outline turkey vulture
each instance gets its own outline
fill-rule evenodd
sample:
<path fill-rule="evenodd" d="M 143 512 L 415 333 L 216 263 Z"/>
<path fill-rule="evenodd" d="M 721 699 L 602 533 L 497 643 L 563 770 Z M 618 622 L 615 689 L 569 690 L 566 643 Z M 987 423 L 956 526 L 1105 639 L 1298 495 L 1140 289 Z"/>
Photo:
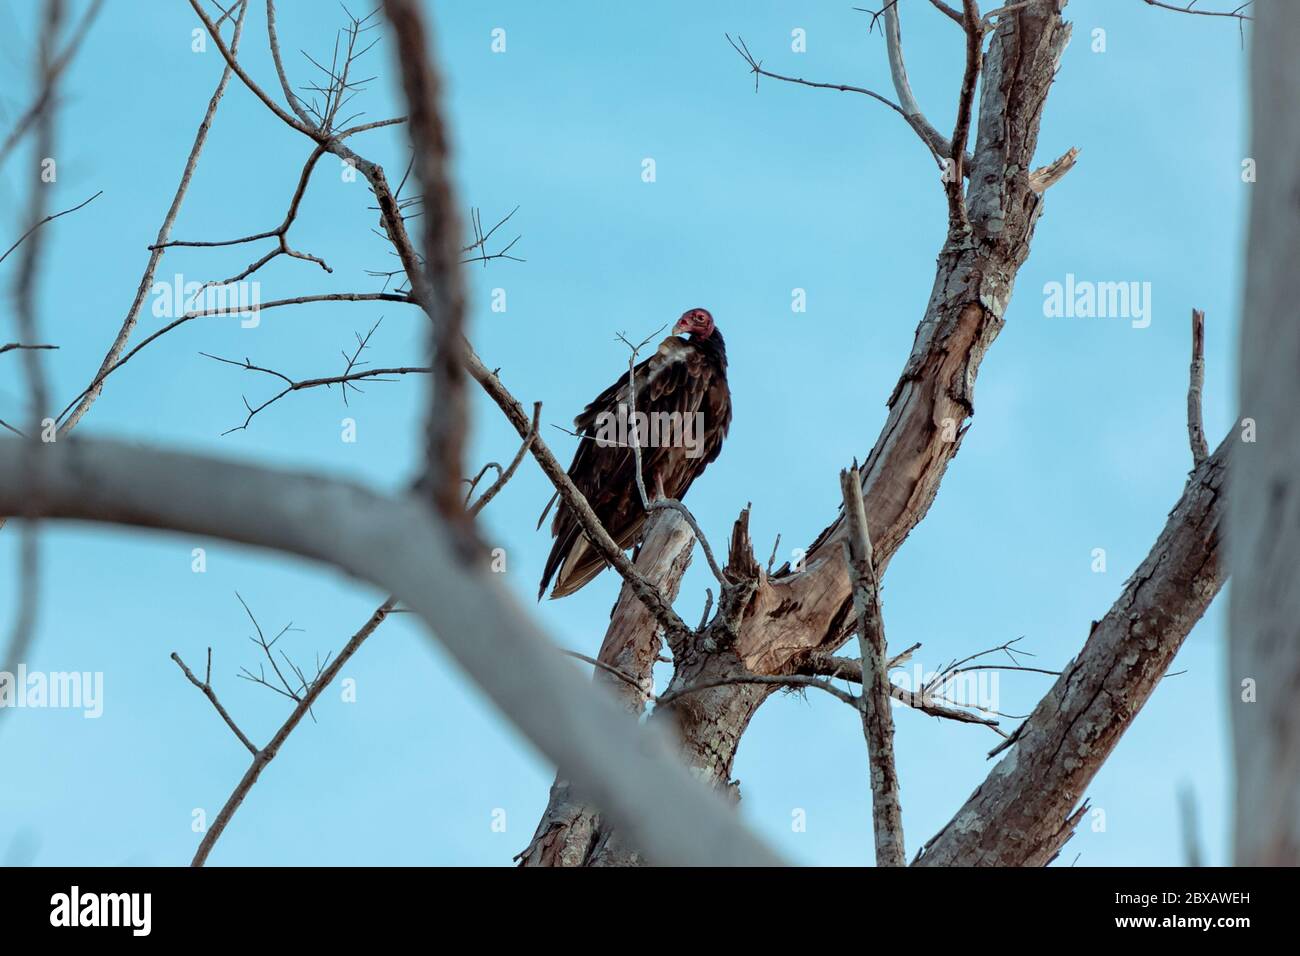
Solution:
<path fill-rule="evenodd" d="M 620 549 L 633 545 L 647 517 L 635 480 L 632 435 L 637 434 L 642 452 L 642 473 L 648 496 L 682 499 L 692 483 L 718 455 L 732 417 L 730 395 L 726 377 L 727 361 L 724 340 L 708 310 L 697 308 L 684 313 L 653 355 L 635 366 L 635 420 L 630 417 L 627 373 L 590 403 L 574 422 L 581 439 L 568 473 Z M 561 502 L 551 528 L 555 540 L 545 566 L 539 592 L 539 600 L 554 577 L 553 599 L 574 593 L 599 574 L 607 564 L 591 546 L 571 510 Z"/>

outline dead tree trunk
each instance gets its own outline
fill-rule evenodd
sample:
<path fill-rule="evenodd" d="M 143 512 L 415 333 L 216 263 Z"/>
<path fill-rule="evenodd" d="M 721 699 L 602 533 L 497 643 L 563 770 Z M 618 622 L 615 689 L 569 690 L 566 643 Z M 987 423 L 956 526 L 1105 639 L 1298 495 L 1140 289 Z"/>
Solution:
<path fill-rule="evenodd" d="M 1258 168 L 1258 181 L 1248 187 L 1252 190 L 1239 366 L 1240 447 L 1234 454 L 1231 506 L 1234 585 L 1230 610 L 1229 672 L 1236 778 L 1235 860 L 1238 865 L 1300 865 L 1300 599 L 1300 308 L 1300 164 L 1300 125 L 1294 112 L 1300 96 L 1300 4 L 1266 0 L 1258 5 L 1251 72 L 1251 158 Z"/>

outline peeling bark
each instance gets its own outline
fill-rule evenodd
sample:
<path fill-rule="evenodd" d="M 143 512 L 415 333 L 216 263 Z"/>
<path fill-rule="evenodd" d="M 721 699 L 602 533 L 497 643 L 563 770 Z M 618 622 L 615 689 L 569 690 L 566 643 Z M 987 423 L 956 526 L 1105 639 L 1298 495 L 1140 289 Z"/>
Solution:
<path fill-rule="evenodd" d="M 1039 2 L 1000 23 L 984 61 L 978 131 L 968 196 L 969 228 L 950 234 L 940 254 L 935 283 L 906 366 L 890 398 L 888 420 L 862 468 L 868 523 L 879 574 L 933 501 L 949 462 L 956 454 L 973 410 L 973 383 L 984 355 L 1000 330 L 1017 271 L 1026 259 L 1043 198 L 1030 187 L 1029 176 L 1043 106 L 1070 29 L 1061 19 L 1054 2 Z M 852 630 L 852 590 L 841 552 L 844 530 L 842 515 L 813 543 L 802 573 L 785 568 L 759 585 L 732 651 L 742 666 L 760 674 L 789 674 L 813 653 L 831 651 L 843 644 Z M 718 784 L 728 781 L 737 744 L 755 710 L 774 689 L 766 686 L 728 686 L 694 695 L 694 714 L 682 723 L 686 747 L 696 766 Z M 726 676 L 726 659 L 699 665 L 697 676 Z"/>

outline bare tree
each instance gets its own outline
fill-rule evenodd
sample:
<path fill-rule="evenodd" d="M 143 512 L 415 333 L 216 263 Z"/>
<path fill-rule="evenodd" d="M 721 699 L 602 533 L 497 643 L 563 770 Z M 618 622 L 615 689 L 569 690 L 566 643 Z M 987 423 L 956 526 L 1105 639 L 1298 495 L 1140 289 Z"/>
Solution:
<path fill-rule="evenodd" d="M 39 227 L 53 219 L 34 198 L 19 285 L 20 319 L 12 350 L 25 359 L 31 420 L 0 441 L 0 514 L 24 517 L 29 541 L 35 519 L 77 519 L 201 534 L 316 560 L 372 583 L 390 595 L 330 662 L 281 674 L 267 638 L 261 639 L 275 677 L 257 676 L 294 702 L 290 716 L 266 746 L 258 747 L 219 700 L 208 665 L 201 680 L 177 654 L 174 661 L 253 758 L 192 861 L 201 866 L 262 773 L 342 666 L 393 611 L 418 614 L 478 686 L 558 768 L 549 801 L 520 865 L 704 864 L 771 865 L 782 861 L 732 813 L 732 767 L 741 738 L 760 704 L 782 688 L 817 688 L 860 710 L 870 764 L 877 863 L 905 862 L 891 702 L 998 732 L 997 763 L 947 825 L 919 847 L 919 865 L 1044 865 L 1055 858 L 1087 808 L 1086 788 L 1164 675 L 1183 641 L 1223 584 L 1224 485 L 1234 434 L 1210 454 L 1202 426 L 1203 316 L 1193 318 L 1187 426 L 1194 468 L 1157 541 L 1102 620 L 1080 625 L 1081 651 L 1060 671 L 1023 666 L 1012 641 L 1000 646 L 1010 666 L 970 658 L 950 664 L 931 685 L 907 692 L 887 678 L 916 648 L 888 652 L 878 586 L 890 560 L 928 511 L 972 421 L 974 386 L 983 358 L 998 336 L 1051 188 L 1075 165 L 1078 150 L 1062 143 L 1059 158 L 1035 169 L 1040 124 L 1070 31 L 1061 0 L 1026 0 L 982 13 L 974 0 L 934 5 L 959 26 L 963 65 L 953 129 L 942 133 L 926 118 L 909 84 L 897 0 L 879 10 L 896 101 L 866 88 L 788 77 L 766 69 L 741 38 L 731 43 L 755 77 L 857 94 L 897 111 L 935 161 L 946 206 L 946 233 L 910 353 L 888 398 L 889 417 L 862 462 L 842 474 L 843 507 L 795 566 L 760 566 L 750 538 L 748 506 L 742 508 L 719 555 L 686 505 L 640 495 L 651 516 L 632 558 L 619 548 L 539 432 L 539 407 L 530 413 L 470 344 L 462 274 L 465 263 L 509 259 L 514 241 L 491 253 L 487 231 L 475 211 L 465 236 L 448 167 L 452 147 L 427 25 L 416 0 L 384 0 L 407 116 L 360 123 L 343 111 L 362 85 L 355 68 L 379 16 L 349 17 L 318 82 L 295 90 L 281 52 L 274 0 L 265 4 L 266 37 L 280 93 L 261 86 L 239 59 L 249 0 L 222 9 L 194 0 L 189 5 L 225 64 L 127 316 L 89 384 L 58 416 L 55 440 L 40 440 L 48 402 L 39 363 L 45 350 L 29 286 L 39 265 Z M 131 347 L 144 297 L 167 249 L 271 243 L 270 249 L 218 287 L 245 279 L 279 257 L 301 261 L 308 272 L 332 267 L 288 240 L 315 166 L 328 153 L 364 177 L 399 270 L 372 270 L 384 290 L 287 297 L 260 304 L 259 311 L 325 301 L 391 302 L 418 308 L 430 320 L 429 352 L 405 365 L 362 367 L 374 326 L 331 374 L 304 377 L 263 361 L 212 358 L 277 385 L 269 399 L 245 405 L 244 429 L 264 410 L 303 389 L 338 387 L 345 401 L 360 382 L 427 374 L 432 382 L 422 466 L 408 493 L 388 496 L 346 481 L 159 448 L 136 447 L 73 433 L 113 375 L 141 350 L 185 324 L 241 310 L 198 303 Z M 589 683 L 490 571 L 475 519 L 530 455 L 623 584 Z M 215 113 L 232 76 L 311 148 L 279 225 L 233 239 L 172 239 L 171 232 Z M 946 698 L 945 687 L 959 673 L 991 666 L 1040 671 L 1056 680 L 1026 720 L 1005 731 L 997 715 Z M 468 390 L 483 388 L 520 436 L 514 458 L 467 476 Z M 1260 320 L 1281 323 L 1284 264 L 1294 261 L 1296 221 L 1257 215 L 1254 229 L 1268 241 L 1247 295 L 1258 296 Z M 1295 653 L 1275 639 L 1296 608 L 1262 601 L 1236 642 L 1244 673 L 1294 673 Z M 1239 828 L 1239 850 L 1250 860 L 1294 859 L 1300 828 L 1294 794 L 1270 783 L 1249 792 L 1291 800 L 1271 809 L 1264 838 Z M 1281 439 L 1289 393 L 1243 393 L 1243 406 L 1279 430 L 1271 458 L 1257 457 L 1257 488 L 1292 487 L 1295 445 Z M 354 137 L 398 123 L 406 127 L 414 153 L 395 189 L 385 167 L 360 153 Z M 697 540 L 718 584 L 697 627 L 684 622 L 674 604 Z M 1256 62 L 1257 87 L 1281 74 L 1280 96 L 1295 88 L 1295 68 L 1283 60 L 1297 28 L 1294 16 Z M 40 76 L 51 86 L 62 70 L 55 52 L 62 5 L 49 0 Z M 1280 169 L 1297 146 L 1293 129 L 1268 132 L 1258 150 Z M 1270 383 L 1286 376 L 1267 364 L 1290 350 L 1242 357 Z M 651 672 L 667 650 L 674 672 L 666 690 L 656 696 Z M 24 608 L 6 659 L 25 648 L 34 609 Z M 29 124 L 43 137 L 54 97 L 43 93 Z M 1294 766 L 1298 729 L 1275 741 Z M 1278 177 L 1270 195 L 1275 208 L 1296 184 Z M 1285 704 L 1277 693 L 1253 715 L 1263 721 Z M 1255 511 L 1246 520 L 1271 530 L 1279 513 Z M 477 486 L 494 466 L 497 479 L 474 501 Z M 857 633 L 856 658 L 835 653 Z M 857 695 L 834 684 L 836 678 L 861 685 Z M 33 543 L 24 573 L 38 573 Z M 1281 538 L 1265 554 L 1289 554 Z M 1278 582 L 1256 573 L 1270 596 Z"/>
<path fill-rule="evenodd" d="M 861 489 L 877 575 L 928 510 L 973 415 L 973 384 L 985 353 L 1000 331 L 1017 273 L 1025 259 L 1049 189 L 1075 164 L 1075 148 L 1040 170 L 1033 167 L 1039 125 L 1070 29 L 1056 0 L 1033 0 L 981 15 L 974 2 L 966 1 L 957 17 L 966 35 L 966 63 L 953 135 L 945 138 L 926 120 L 910 88 L 904 63 L 898 3 L 886 3 L 882 13 L 897 104 L 867 90 L 776 75 L 764 69 L 743 40 L 732 41 L 753 74 L 803 85 L 862 93 L 899 111 L 938 160 L 949 209 L 948 234 L 911 354 L 889 399 L 890 416 L 861 468 Z M 923 847 L 920 863 L 1038 865 L 1053 859 L 1083 813 L 1082 794 L 1224 580 L 1217 550 L 1226 444 L 1195 471 L 1166 529 L 1109 614 L 1092 627 L 1083 650 L 1030 717 L 1000 748 L 1011 749 L 949 825 Z M 727 787 L 739 741 L 757 708 L 788 676 L 814 672 L 855 630 L 852 579 L 840 553 L 848 531 L 843 513 L 808 547 L 805 567 L 753 573 L 739 611 L 727 617 L 725 599 L 705 637 L 674 656 L 673 687 L 702 688 L 670 708 L 686 761 L 716 786 Z M 553 794 L 524 864 L 628 862 L 608 849 L 618 842 L 589 832 L 588 813 L 577 811 L 563 788 Z M 1120 653 L 1137 629 L 1143 636 L 1136 661 Z M 624 629 L 617 608 L 610 632 Z M 967 140 L 973 125 L 976 142 L 968 155 Z M 977 76 L 981 102 L 973 102 Z"/>

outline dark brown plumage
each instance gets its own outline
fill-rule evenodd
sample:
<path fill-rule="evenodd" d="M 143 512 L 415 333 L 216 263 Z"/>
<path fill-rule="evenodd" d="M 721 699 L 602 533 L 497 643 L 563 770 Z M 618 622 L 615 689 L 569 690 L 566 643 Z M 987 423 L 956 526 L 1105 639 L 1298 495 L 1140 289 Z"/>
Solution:
<path fill-rule="evenodd" d="M 642 476 L 652 501 L 660 488 L 664 497 L 682 499 L 693 482 L 718 455 L 731 420 L 731 402 L 726 378 L 727 360 L 724 341 L 707 310 L 693 309 L 685 312 L 654 354 L 635 367 L 637 423 L 642 454 Z M 575 418 L 575 429 L 582 437 L 568 473 L 620 548 L 632 547 L 647 517 L 635 481 L 627 372 Z M 539 591 L 539 600 L 554 577 L 553 599 L 572 594 L 598 575 L 607 564 L 590 545 L 571 511 L 561 502 L 551 528 L 555 541 L 546 563 Z"/>

